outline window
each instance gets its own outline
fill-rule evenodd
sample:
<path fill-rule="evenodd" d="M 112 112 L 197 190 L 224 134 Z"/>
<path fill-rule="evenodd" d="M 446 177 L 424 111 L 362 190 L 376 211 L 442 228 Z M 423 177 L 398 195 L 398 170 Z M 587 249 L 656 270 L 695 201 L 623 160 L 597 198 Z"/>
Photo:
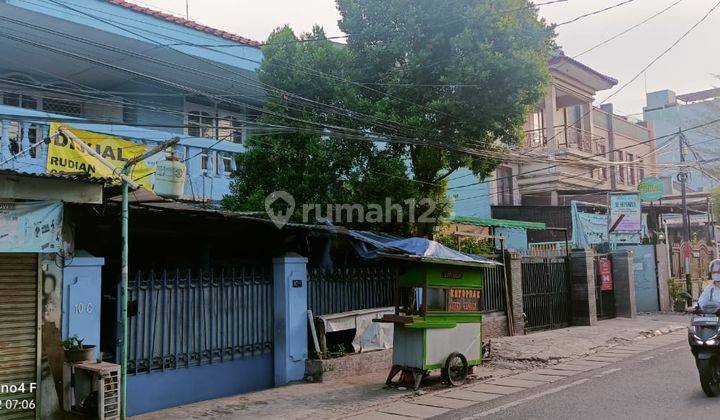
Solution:
<path fill-rule="evenodd" d="M 603 159 L 607 159 L 606 146 L 604 145 L 598 145 L 600 154 Z M 603 166 L 600 170 L 599 175 L 600 173 L 600 179 L 605 180 L 607 180 L 607 166 Z"/>
<path fill-rule="evenodd" d="M 497 171 L 497 197 L 498 205 L 514 205 L 513 194 L 514 196 L 513 185 L 513 172 L 511 168 L 507 167 L 499 167 Z"/>
<path fill-rule="evenodd" d="M 79 117 L 83 114 L 82 104 L 80 102 L 76 102 L 67 100 L 50 98 L 43 98 L 42 105 L 43 111 Z"/>
<path fill-rule="evenodd" d="M 187 132 L 189 136 L 210 138 L 214 138 L 214 118 L 209 113 L 201 111 L 189 113 L 187 119 Z"/>
<path fill-rule="evenodd" d="M 634 165 L 632 162 L 634 162 L 634 157 L 631 153 L 627 153 L 626 157 L 628 162 L 631 162 L 628 166 L 628 180 L 630 185 L 635 185 L 636 183 L 636 179 L 635 174 L 636 174 Z"/>
<path fill-rule="evenodd" d="M 201 170 L 202 168 L 203 173 L 206 173 L 208 166 L 208 153 L 206 149 L 203 149 L 201 153 L 200 152 L 201 164 Z"/>
<path fill-rule="evenodd" d="M 25 108 L 26 109 L 37 109 L 37 100 L 33 97 L 22 94 L 8 93 L 3 96 L 3 104 L 5 105 Z"/>
<path fill-rule="evenodd" d="M 232 166 L 232 162 L 233 158 L 230 154 L 226 153 L 222 153 L 222 154 L 221 158 L 223 167 L 225 174 L 230 174 L 233 170 Z"/>
<path fill-rule="evenodd" d="M 245 128 L 241 119 L 234 116 L 226 116 L 218 121 L 219 133 L 220 138 L 240 144 L 244 144 L 245 140 Z"/>
<path fill-rule="evenodd" d="M 642 160 L 639 161 L 638 174 L 638 181 L 640 181 L 644 179 L 645 177 L 645 172 L 644 161 Z"/>
<path fill-rule="evenodd" d="M 528 145 L 533 146 L 540 146 L 546 144 L 547 140 L 545 136 L 545 130 L 544 115 L 543 110 L 537 110 L 531 114 L 531 128 L 528 134 Z"/>
<path fill-rule="evenodd" d="M 427 288 L 427 311 L 446 311 L 446 290 L 439 288 Z"/>
<path fill-rule="evenodd" d="M 625 169 L 626 171 L 625 165 L 617 165 L 617 182 L 621 183 L 625 183 Z M 617 162 L 623 162 L 623 152 L 621 151 L 617 151 Z"/>

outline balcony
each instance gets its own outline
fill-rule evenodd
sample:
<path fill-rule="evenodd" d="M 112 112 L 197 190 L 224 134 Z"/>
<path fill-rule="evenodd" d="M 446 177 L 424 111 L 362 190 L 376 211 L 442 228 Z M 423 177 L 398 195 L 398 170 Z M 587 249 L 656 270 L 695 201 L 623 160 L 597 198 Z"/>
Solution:
<path fill-rule="evenodd" d="M 42 140 L 48 138 L 51 121 L 61 121 L 79 129 L 121 137 L 128 140 L 150 146 L 179 135 L 182 139 L 174 149 L 175 155 L 182 160 L 186 160 L 187 174 L 185 193 L 188 199 L 200 201 L 218 201 L 230 191 L 230 175 L 235 169 L 235 154 L 244 152 L 244 147 L 240 144 L 227 141 L 218 142 L 211 139 L 185 136 L 181 134 L 155 130 L 140 127 L 110 124 L 90 124 L 83 122 L 74 123 L 70 117 L 10 106 L 0 105 L 0 169 L 10 169 L 20 172 L 40 174 L 47 172 L 48 144 Z M 147 162 L 151 167 L 154 162 Z"/>
<path fill-rule="evenodd" d="M 558 143 L 558 148 L 571 149 L 577 150 L 589 154 L 597 154 L 602 152 L 600 145 L 604 144 L 604 138 L 600 136 L 594 135 L 591 132 L 571 126 L 556 126 L 554 129 L 554 140 Z M 524 147 L 533 149 L 547 147 L 547 137 L 544 129 L 530 130 L 525 132 Z"/>

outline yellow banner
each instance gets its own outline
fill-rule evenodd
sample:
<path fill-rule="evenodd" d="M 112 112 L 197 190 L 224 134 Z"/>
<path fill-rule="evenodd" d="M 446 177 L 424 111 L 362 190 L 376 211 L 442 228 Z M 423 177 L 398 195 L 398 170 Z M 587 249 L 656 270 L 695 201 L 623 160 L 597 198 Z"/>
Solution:
<path fill-rule="evenodd" d="M 60 127 L 72 132 L 75 136 L 93 149 L 102 157 L 120 170 L 129 159 L 145 153 L 147 147 L 143 144 L 135 143 L 115 136 L 77 129 L 69 125 L 51 122 L 50 131 L 51 142 L 48 148 L 48 155 L 46 169 L 48 173 L 87 173 L 90 177 L 99 178 L 118 178 L 114 176 L 111 169 L 104 165 L 96 158 L 83 151 L 64 135 L 57 132 Z M 132 167 L 131 178 L 135 180 L 146 189 L 152 190 L 150 175 L 153 171 L 144 160 Z"/>

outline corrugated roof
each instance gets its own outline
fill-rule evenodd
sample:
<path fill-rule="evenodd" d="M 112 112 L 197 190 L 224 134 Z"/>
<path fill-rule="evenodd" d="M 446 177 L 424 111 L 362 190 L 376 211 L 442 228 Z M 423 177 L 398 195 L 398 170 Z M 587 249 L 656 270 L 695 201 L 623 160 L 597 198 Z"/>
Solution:
<path fill-rule="evenodd" d="M 171 22 L 193 29 L 220 37 L 229 40 L 255 47 L 259 47 L 261 43 L 257 41 L 226 31 L 201 24 L 195 21 L 180 17 L 174 15 L 138 5 L 124 0 L 104 0 L 110 3 L 140 13 Z"/>
<path fill-rule="evenodd" d="M 32 173 L 22 172 L 10 169 L 0 169 L 0 175 L 13 176 L 18 176 L 36 178 L 50 179 L 63 180 L 88 183 L 101 184 L 112 182 L 112 179 L 108 178 L 92 178 L 86 172 L 70 173 Z"/>
<path fill-rule="evenodd" d="M 512 220 L 488 218 L 466 217 L 456 217 L 452 219 L 453 223 L 477 226 L 490 227 L 497 227 L 532 230 L 544 230 L 547 228 L 545 223 L 541 222 L 532 222 Z"/>

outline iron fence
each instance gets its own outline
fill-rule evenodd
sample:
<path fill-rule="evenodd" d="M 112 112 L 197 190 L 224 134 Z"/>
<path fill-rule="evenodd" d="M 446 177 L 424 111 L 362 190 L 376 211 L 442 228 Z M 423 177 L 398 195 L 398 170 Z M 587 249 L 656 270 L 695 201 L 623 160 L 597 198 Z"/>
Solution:
<path fill-rule="evenodd" d="M 250 357 L 271 351 L 273 344 L 273 295 L 271 267 L 249 265 L 230 269 L 216 270 L 161 270 L 139 271 L 132 276 L 128 284 L 129 315 L 128 372 L 134 373 L 216 363 L 243 357 Z"/>
<path fill-rule="evenodd" d="M 526 330 L 529 331 L 560 328 L 570 325 L 571 313 L 571 285 L 568 258 L 544 258 L 530 257 L 523 259 L 521 265 L 522 273 L 523 309 L 526 319 Z"/>
<path fill-rule="evenodd" d="M 481 311 L 486 313 L 491 312 L 505 312 L 506 310 L 504 267 L 501 266 L 497 267 L 483 267 L 483 289 L 481 301 Z"/>
<path fill-rule="evenodd" d="M 394 305 L 395 282 L 397 274 L 396 269 L 391 266 L 378 266 L 376 267 L 345 267 L 330 269 L 313 268 L 308 271 L 308 306 L 314 315 L 323 315 L 363 309 L 386 307 Z"/>

